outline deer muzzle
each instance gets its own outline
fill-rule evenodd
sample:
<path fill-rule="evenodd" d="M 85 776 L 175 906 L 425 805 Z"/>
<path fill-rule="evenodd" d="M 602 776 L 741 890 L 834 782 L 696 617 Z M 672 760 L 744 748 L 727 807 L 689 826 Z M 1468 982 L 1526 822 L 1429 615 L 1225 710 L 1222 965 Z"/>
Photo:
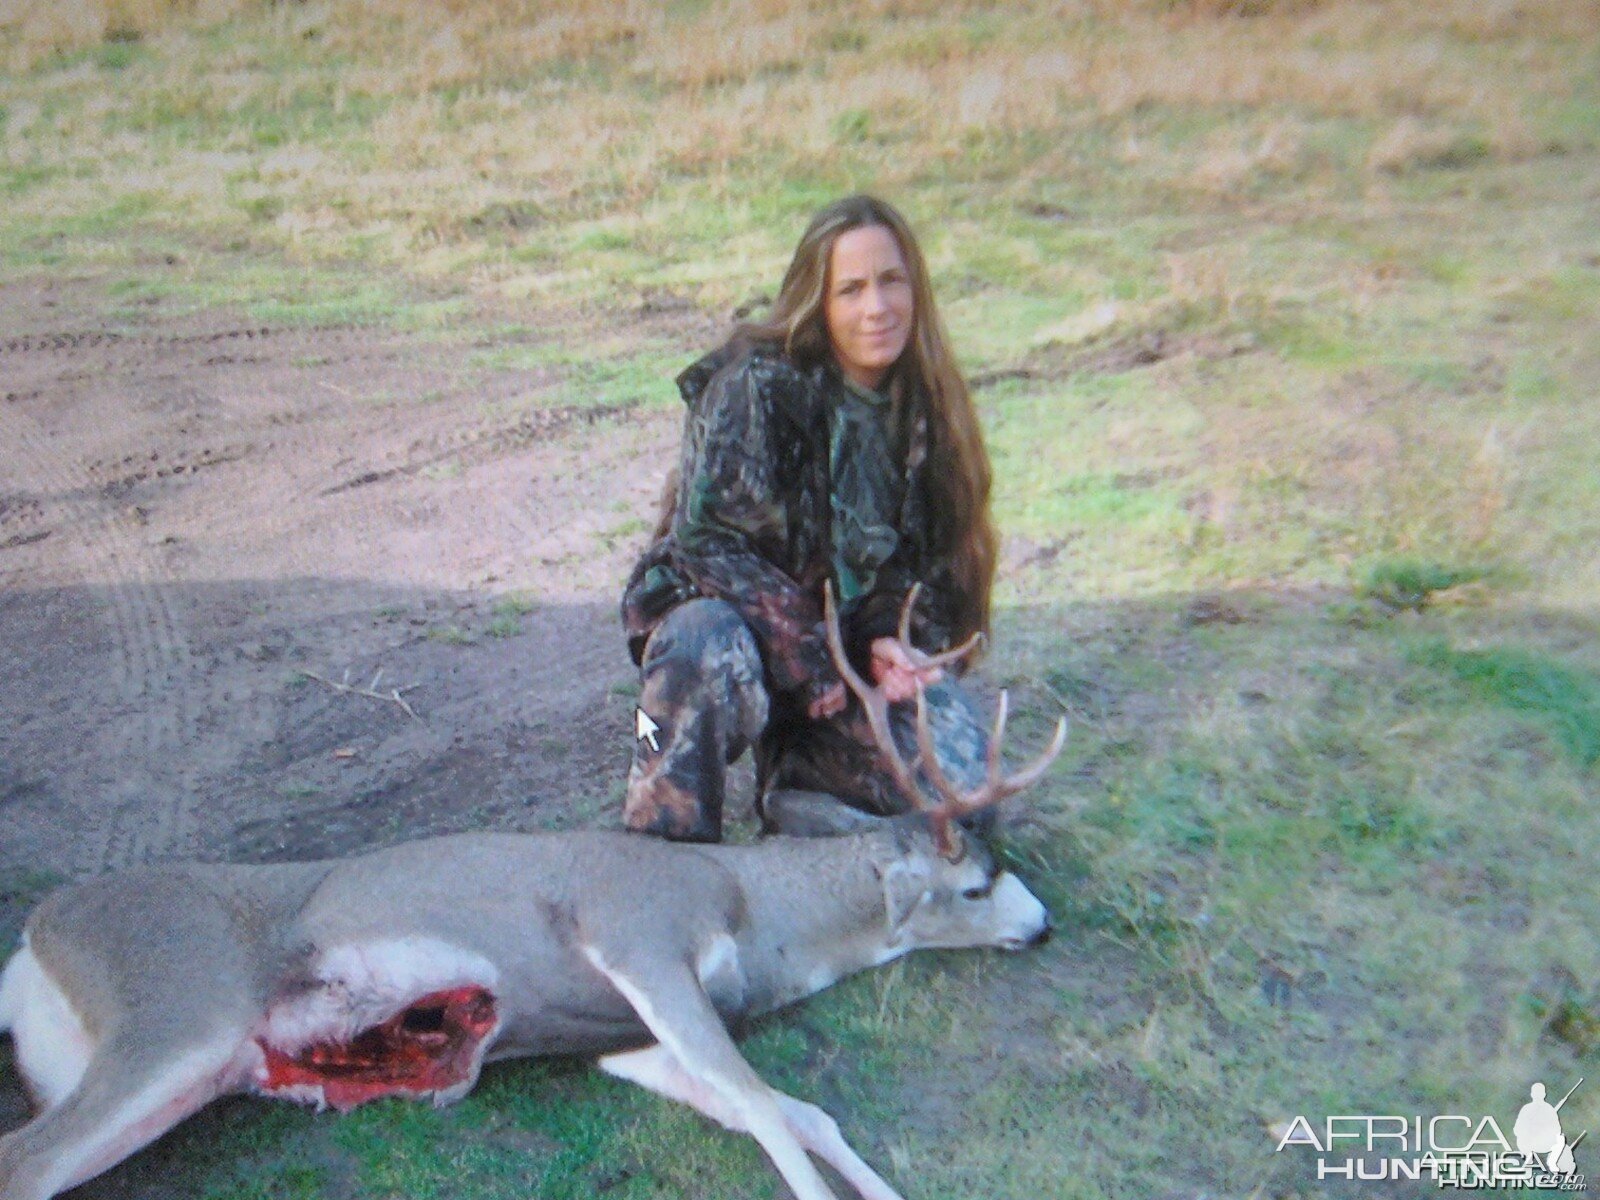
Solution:
<path fill-rule="evenodd" d="M 1053 927 L 1049 912 L 1038 898 L 1014 875 L 1007 872 L 996 881 L 992 896 L 997 928 L 996 944 L 1006 950 L 1018 950 L 1042 944 L 1047 941 Z"/>

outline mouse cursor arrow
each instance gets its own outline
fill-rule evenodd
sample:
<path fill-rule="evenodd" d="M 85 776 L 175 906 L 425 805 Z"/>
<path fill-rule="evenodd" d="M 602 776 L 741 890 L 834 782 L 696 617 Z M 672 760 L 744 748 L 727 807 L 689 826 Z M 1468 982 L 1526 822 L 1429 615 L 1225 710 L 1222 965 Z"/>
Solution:
<path fill-rule="evenodd" d="M 660 749 L 656 736 L 661 727 L 640 707 L 636 707 L 636 739 L 642 741 L 648 740 L 651 750 L 658 753 Z"/>

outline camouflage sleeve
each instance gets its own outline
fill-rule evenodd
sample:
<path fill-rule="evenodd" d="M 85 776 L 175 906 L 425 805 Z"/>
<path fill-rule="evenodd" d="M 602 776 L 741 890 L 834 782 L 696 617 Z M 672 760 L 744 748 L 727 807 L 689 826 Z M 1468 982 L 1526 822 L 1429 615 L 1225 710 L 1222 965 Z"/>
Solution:
<path fill-rule="evenodd" d="M 762 392 L 763 374 L 749 365 L 722 373 L 707 387 L 695 437 L 686 437 L 682 498 L 674 532 L 675 564 L 703 594 L 720 598 L 735 606 L 758 640 L 775 689 L 817 695 L 840 679 L 826 649 L 819 599 L 780 567 L 788 539 L 788 504 L 777 476 L 778 455 L 772 407 Z"/>

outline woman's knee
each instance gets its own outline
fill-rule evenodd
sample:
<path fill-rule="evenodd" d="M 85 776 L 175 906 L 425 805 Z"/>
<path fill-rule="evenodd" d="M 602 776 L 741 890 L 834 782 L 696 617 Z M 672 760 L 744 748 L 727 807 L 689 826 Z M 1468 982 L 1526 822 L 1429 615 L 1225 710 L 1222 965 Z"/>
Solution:
<path fill-rule="evenodd" d="M 757 642 L 737 610 L 723 600 L 699 597 L 678 607 L 664 619 L 647 644 L 641 669 L 644 693 L 653 701 L 673 709 L 685 703 L 733 709 L 739 734 L 748 741 L 758 735 L 768 720 L 769 700 L 763 679 L 763 667 Z"/>
<path fill-rule="evenodd" d="M 654 664 L 666 661 L 700 662 L 725 657 L 729 650 L 760 656 L 753 635 L 735 608 L 724 600 L 711 598 L 697 598 L 680 605 L 668 614 L 652 634 L 646 646 L 642 666 L 647 670 Z"/>

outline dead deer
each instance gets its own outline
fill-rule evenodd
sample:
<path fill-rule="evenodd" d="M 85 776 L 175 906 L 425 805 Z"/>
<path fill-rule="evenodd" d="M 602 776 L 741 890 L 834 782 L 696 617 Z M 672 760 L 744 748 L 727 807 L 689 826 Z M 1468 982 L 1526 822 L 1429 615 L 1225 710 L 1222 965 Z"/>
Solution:
<path fill-rule="evenodd" d="M 447 1104 L 467 1093 L 486 1061 L 541 1054 L 595 1056 L 602 1070 L 694 1107 L 731 1130 L 753 1135 L 799 1200 L 834 1197 L 809 1155 L 818 1156 L 866 1200 L 895 1200 L 897 1193 L 847 1145 L 828 1113 L 767 1086 L 741 1056 L 727 1029 L 917 948 L 1025 947 L 1043 942 L 1052 928 L 1043 904 L 956 821 L 1034 780 L 1058 751 L 1066 728 L 1032 768 L 1002 779 L 998 759 L 1002 715 L 985 788 L 963 797 L 943 780 L 924 733 L 920 762 L 943 798 L 904 818 L 861 818 L 862 832 L 826 839 L 775 836 L 749 846 L 679 844 L 622 832 L 476 833 L 421 840 L 347 859 L 281 865 L 166 865 L 120 872 L 55 892 L 36 908 L 0 981 L 0 1031 L 11 1031 L 17 1067 L 39 1110 L 31 1122 L 0 1139 L 0 1200 L 44 1200 L 107 1170 L 222 1094 L 248 1092 L 345 1110 L 377 1096 L 398 1095 Z M 890 766 L 918 798 L 913 772 L 886 735 L 883 697 L 850 672 L 846 681 L 874 716 Z"/>

